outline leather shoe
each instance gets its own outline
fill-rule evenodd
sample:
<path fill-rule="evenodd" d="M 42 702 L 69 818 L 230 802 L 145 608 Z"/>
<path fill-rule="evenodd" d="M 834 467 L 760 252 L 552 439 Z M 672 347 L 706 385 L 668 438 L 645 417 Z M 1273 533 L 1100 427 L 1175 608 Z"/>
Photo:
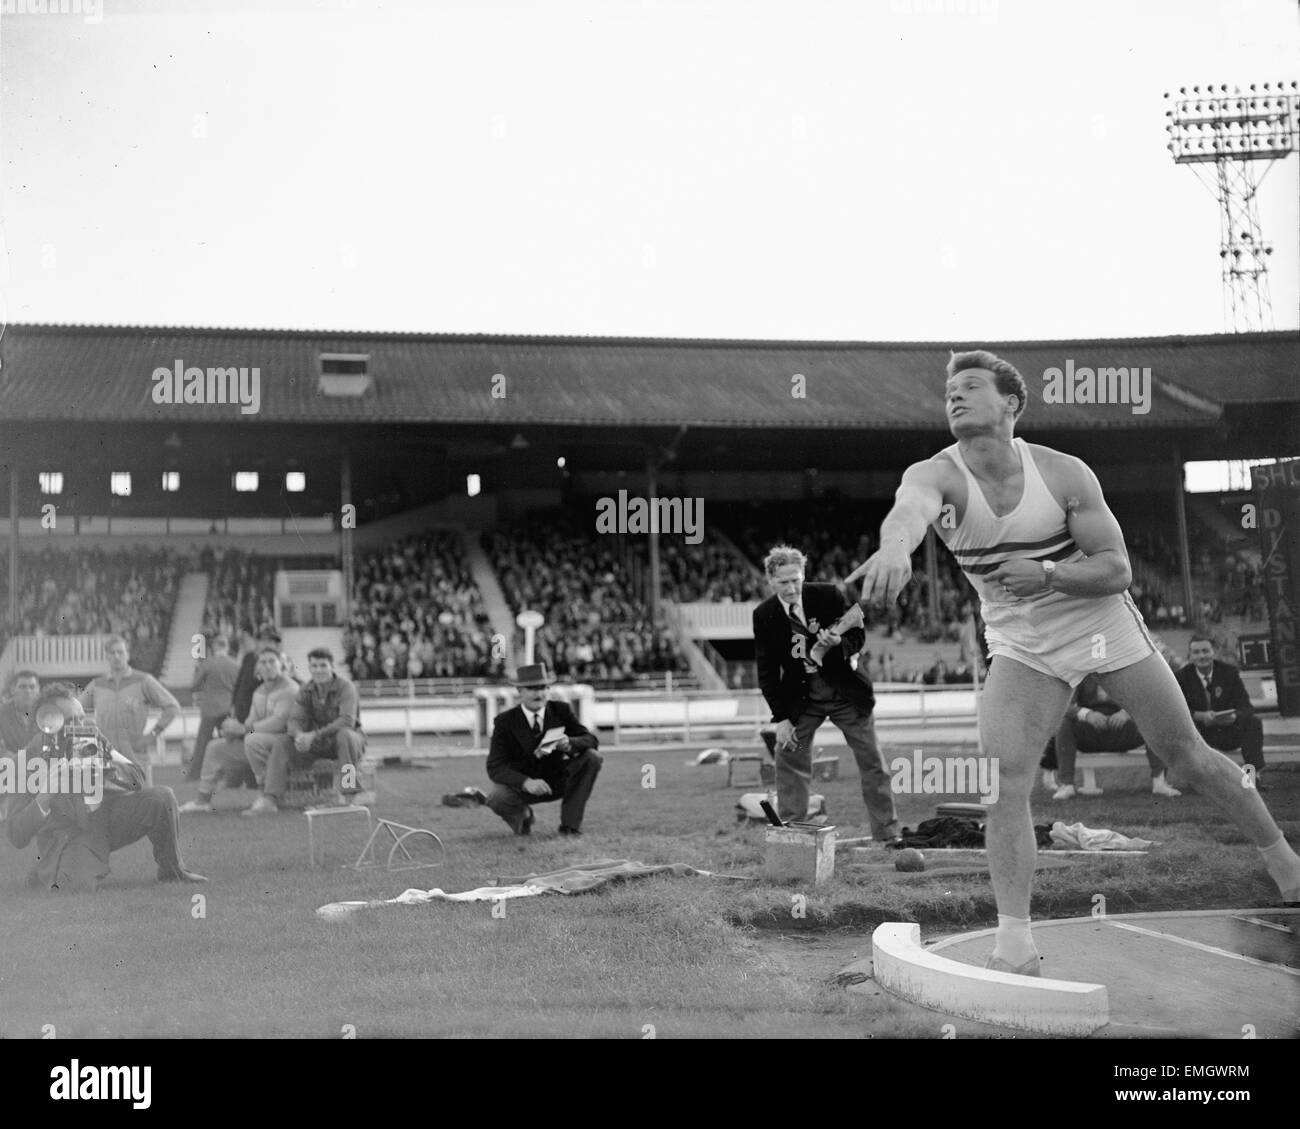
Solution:
<path fill-rule="evenodd" d="M 158 882 L 203 883 L 207 883 L 210 879 L 197 873 L 179 869 L 165 871 L 160 869 L 158 875 Z"/>
<path fill-rule="evenodd" d="M 561 836 L 582 837 L 582 832 L 578 829 L 572 828 L 565 825 L 559 825 L 559 833 Z"/>
<path fill-rule="evenodd" d="M 525 810 L 521 820 L 520 828 L 517 834 L 526 836 L 530 835 L 532 827 L 535 821 L 535 816 L 532 807 L 528 806 Z"/>

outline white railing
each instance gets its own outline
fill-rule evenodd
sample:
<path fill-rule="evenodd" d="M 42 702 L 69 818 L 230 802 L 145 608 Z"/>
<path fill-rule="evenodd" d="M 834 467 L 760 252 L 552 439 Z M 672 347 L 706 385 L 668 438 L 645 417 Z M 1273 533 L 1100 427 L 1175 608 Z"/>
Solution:
<path fill-rule="evenodd" d="M 97 671 L 104 666 L 104 634 L 37 636 L 18 636 L 11 639 L 0 662 L 0 677 L 6 677 L 18 669 L 32 669 L 41 677 Z"/>
<path fill-rule="evenodd" d="M 622 694 L 596 699 L 591 714 L 598 727 L 613 730 L 615 747 L 629 734 L 639 737 L 664 737 L 689 743 L 698 738 L 741 733 L 755 733 L 768 722 L 770 713 L 759 692 L 745 691 L 725 693 L 707 692 L 668 694 Z M 876 685 L 875 721 L 882 730 L 897 725 L 923 728 L 933 725 L 973 729 L 976 718 L 976 695 L 972 686 L 943 688 L 903 683 Z M 832 726 L 825 726 L 819 733 L 819 743 L 835 744 L 840 732 Z"/>
<path fill-rule="evenodd" d="M 53 527 L 41 517 L 19 517 L 19 533 L 23 541 L 34 542 L 38 547 L 55 542 L 73 542 L 79 537 L 119 536 L 125 538 L 145 536 L 209 536 L 215 530 L 220 535 L 239 535 L 276 536 L 314 534 L 336 534 L 332 518 L 324 517 L 131 517 L 103 515 L 84 515 L 74 519 L 60 519 Z"/>
<path fill-rule="evenodd" d="M 672 605 L 685 628 L 692 638 L 700 637 L 714 639 L 748 639 L 753 637 L 752 617 L 758 601 L 728 603 L 707 602 L 680 603 Z"/>

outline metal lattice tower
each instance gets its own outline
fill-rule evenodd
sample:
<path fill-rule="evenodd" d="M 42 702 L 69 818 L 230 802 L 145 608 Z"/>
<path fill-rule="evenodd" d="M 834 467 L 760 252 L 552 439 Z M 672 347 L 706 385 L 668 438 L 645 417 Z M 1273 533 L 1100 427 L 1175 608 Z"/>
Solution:
<path fill-rule="evenodd" d="M 1169 146 L 1176 164 L 1188 164 L 1216 198 L 1220 207 L 1220 238 L 1225 328 L 1236 333 L 1275 328 L 1267 270 L 1273 247 L 1262 235 L 1258 212 L 1258 188 L 1276 160 L 1288 157 L 1300 147 L 1300 93 L 1296 82 L 1251 84 L 1246 92 L 1225 85 L 1181 88 L 1176 96 L 1166 93 L 1165 99 L 1174 98 L 1172 110 L 1166 111 Z M 1213 165 L 1213 178 L 1207 167 Z"/>

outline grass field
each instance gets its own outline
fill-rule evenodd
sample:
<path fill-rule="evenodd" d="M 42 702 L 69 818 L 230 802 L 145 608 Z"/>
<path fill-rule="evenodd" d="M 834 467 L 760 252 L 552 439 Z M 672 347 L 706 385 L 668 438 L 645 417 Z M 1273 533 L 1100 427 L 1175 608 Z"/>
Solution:
<path fill-rule="evenodd" d="M 794 916 L 794 889 L 762 881 L 763 831 L 734 821 L 735 790 L 724 786 L 725 768 L 686 766 L 691 754 L 678 750 L 650 754 L 608 752 L 580 841 L 557 836 L 558 805 L 541 805 L 532 839 L 517 839 L 487 810 L 441 807 L 441 794 L 485 784 L 482 759 L 451 758 L 428 768 L 387 768 L 379 776 L 377 814 L 438 831 L 448 848 L 447 866 L 395 874 L 345 869 L 364 841 L 359 821 L 336 820 L 328 827 L 329 865 L 310 867 L 305 818 L 299 813 L 252 821 L 236 816 L 253 794 L 223 791 L 216 815 L 183 817 L 183 841 L 187 862 L 212 880 L 206 887 L 157 886 L 147 841 L 113 855 L 113 875 L 97 895 L 62 896 L 29 890 L 24 881 L 32 854 L 0 845 L 0 1036 L 39 1038 L 50 1024 L 58 1037 L 241 1036 L 339 1037 L 350 1024 L 358 1037 L 625 1037 L 782 1037 L 936 1037 L 939 1017 L 882 996 L 854 997 L 833 982 L 834 969 L 870 952 L 870 928 L 885 920 L 919 921 L 926 937 L 995 922 L 987 876 L 865 874 L 841 854 L 833 881 L 807 895 L 806 916 Z M 1143 860 L 1091 859 L 1038 875 L 1034 904 L 1037 917 L 1086 915 L 1100 892 L 1110 912 L 1265 905 L 1276 896 L 1252 848 L 1201 798 L 1153 799 L 1142 767 L 1105 774 L 1106 796 L 1056 804 L 1037 793 L 1035 822 L 1074 821 L 1158 840 L 1163 846 Z M 335 922 L 316 917 L 315 908 L 333 901 L 391 898 L 409 887 L 461 890 L 602 857 L 688 864 L 715 872 L 761 876 L 751 883 L 656 877 L 580 896 L 544 896 L 507 902 L 501 918 L 485 903 L 370 908 Z M 819 785 L 842 836 L 866 831 L 856 774 L 846 753 L 847 778 Z M 1300 773 L 1277 771 L 1266 799 L 1294 843 L 1300 833 Z M 899 797 L 900 816 L 910 827 L 931 816 L 943 796 Z M 194 793 L 173 768 L 157 775 L 185 800 Z M 655 767 L 654 788 L 643 788 L 645 764 Z"/>

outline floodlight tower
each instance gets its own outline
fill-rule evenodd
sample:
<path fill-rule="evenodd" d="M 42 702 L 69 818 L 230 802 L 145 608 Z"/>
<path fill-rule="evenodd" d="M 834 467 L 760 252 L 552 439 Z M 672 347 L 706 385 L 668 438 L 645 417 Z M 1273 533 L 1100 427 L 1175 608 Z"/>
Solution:
<path fill-rule="evenodd" d="M 1234 333 L 1274 328 L 1267 269 L 1273 246 L 1264 239 L 1259 224 L 1257 189 L 1276 160 L 1288 157 L 1300 147 L 1298 119 L 1300 88 L 1293 82 L 1252 84 L 1246 92 L 1225 85 L 1182 87 L 1176 96 L 1166 92 L 1164 99 L 1173 99 L 1173 108 L 1166 112 L 1169 147 L 1177 164 L 1188 164 L 1219 201 L 1221 227 L 1220 250 L 1224 295 L 1225 326 Z M 1214 179 L 1208 175 L 1207 165 L 1214 165 Z"/>

